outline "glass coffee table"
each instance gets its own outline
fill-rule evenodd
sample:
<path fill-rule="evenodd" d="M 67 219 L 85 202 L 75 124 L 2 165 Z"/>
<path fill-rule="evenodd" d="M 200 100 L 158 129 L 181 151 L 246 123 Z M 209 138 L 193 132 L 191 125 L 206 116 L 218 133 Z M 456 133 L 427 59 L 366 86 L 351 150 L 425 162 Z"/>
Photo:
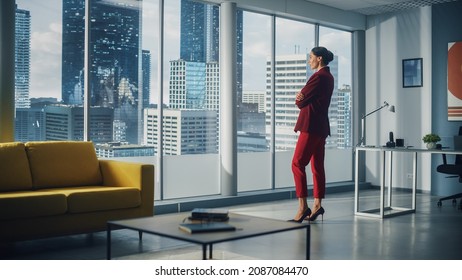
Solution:
<path fill-rule="evenodd" d="M 306 229 L 306 260 L 310 259 L 310 225 L 307 223 L 298 223 L 238 214 L 230 213 L 228 223 L 236 227 L 235 231 L 212 232 L 200 233 L 189 233 L 179 229 L 179 225 L 183 222 L 188 213 L 175 213 L 155 216 L 151 217 L 112 221 L 107 221 L 107 260 L 111 259 L 111 234 L 112 230 L 121 229 L 131 229 L 139 232 L 142 239 L 142 233 L 146 233 L 202 245 L 202 258 L 207 260 L 207 248 L 209 248 L 209 258 L 212 259 L 213 244 L 238 240 L 248 238 L 288 231 Z"/>

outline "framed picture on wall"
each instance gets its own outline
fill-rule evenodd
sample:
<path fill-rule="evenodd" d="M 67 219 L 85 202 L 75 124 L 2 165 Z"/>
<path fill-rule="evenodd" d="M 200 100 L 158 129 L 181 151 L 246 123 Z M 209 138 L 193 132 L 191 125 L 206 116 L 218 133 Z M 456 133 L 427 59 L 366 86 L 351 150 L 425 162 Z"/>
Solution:
<path fill-rule="evenodd" d="M 448 113 L 448 121 L 462 121 L 462 73 L 461 69 L 462 61 L 462 42 L 450 42 L 448 45 L 447 79 Z"/>
<path fill-rule="evenodd" d="M 423 65 L 423 59 L 421 58 L 414 58 L 410 59 L 403 59 L 402 62 L 403 87 L 403 88 L 416 87 L 422 87 L 423 85 L 423 75 L 422 71 Z"/>

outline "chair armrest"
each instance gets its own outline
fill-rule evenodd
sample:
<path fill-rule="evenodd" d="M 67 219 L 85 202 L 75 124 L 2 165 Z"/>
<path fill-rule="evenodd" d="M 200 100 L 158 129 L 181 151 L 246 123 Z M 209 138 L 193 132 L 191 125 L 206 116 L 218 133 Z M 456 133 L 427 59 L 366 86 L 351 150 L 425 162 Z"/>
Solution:
<path fill-rule="evenodd" d="M 122 187 L 135 187 L 141 190 L 142 205 L 153 205 L 154 201 L 154 165 L 141 163 L 126 162 L 111 160 L 103 160 L 99 159 L 100 167 L 103 179 L 103 186 Z"/>

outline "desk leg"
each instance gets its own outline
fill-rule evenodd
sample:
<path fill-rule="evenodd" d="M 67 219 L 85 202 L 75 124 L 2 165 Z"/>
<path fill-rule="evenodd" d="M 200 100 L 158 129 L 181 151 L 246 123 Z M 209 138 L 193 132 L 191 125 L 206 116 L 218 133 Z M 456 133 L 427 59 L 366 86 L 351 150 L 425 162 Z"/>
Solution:
<path fill-rule="evenodd" d="M 392 173 L 393 159 L 393 151 L 390 151 L 390 158 L 388 164 L 389 175 L 388 177 L 389 181 L 388 194 L 388 205 L 386 206 L 391 207 L 392 205 L 392 181 L 393 177 Z"/>
<path fill-rule="evenodd" d="M 311 240 L 310 235 L 310 226 L 307 227 L 306 238 L 306 260 L 310 260 L 310 238 Z"/>
<path fill-rule="evenodd" d="M 414 153 L 413 164 L 413 176 L 412 197 L 412 208 L 415 212 L 416 208 L 416 197 L 417 179 L 417 152 Z"/>
<path fill-rule="evenodd" d="M 209 247 L 209 259 L 212 259 L 213 257 L 213 244 L 210 244 Z"/>
<path fill-rule="evenodd" d="M 111 258 L 111 226 L 109 223 L 107 226 L 107 253 L 106 251 L 107 255 L 107 260 L 110 260 Z"/>
<path fill-rule="evenodd" d="M 356 150 L 355 157 L 355 179 L 354 177 L 355 183 L 355 193 L 354 206 L 354 210 L 355 214 L 358 213 L 359 209 L 359 155 L 360 151 L 358 150 Z"/>
<path fill-rule="evenodd" d="M 384 216 L 384 208 L 385 200 L 384 202 L 385 184 L 385 180 L 386 162 L 386 153 L 384 150 L 381 154 L 382 160 L 381 180 L 380 193 L 380 217 L 383 218 Z"/>

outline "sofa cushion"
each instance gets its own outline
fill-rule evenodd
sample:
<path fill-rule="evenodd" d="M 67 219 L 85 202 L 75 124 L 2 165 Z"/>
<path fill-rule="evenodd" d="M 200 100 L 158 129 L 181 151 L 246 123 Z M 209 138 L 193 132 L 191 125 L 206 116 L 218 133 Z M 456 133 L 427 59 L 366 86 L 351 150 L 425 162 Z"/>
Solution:
<path fill-rule="evenodd" d="M 93 186 L 86 186 L 88 187 L 67 188 L 63 188 L 51 190 L 49 191 L 54 191 L 65 194 L 67 196 L 68 210 L 69 213 L 81 213 L 99 211 L 103 211 L 139 207 L 141 204 L 141 194 L 139 189 L 131 187 L 115 187 Z"/>
<path fill-rule="evenodd" d="M 101 185 L 102 181 L 102 176 L 100 171 L 98 159 L 92 142 L 76 141 L 46 141 L 44 142 L 29 142 L 25 144 L 27 153 L 29 160 L 32 177 L 33 187 L 38 188 L 63 187 L 72 186 Z"/>
<path fill-rule="evenodd" d="M 13 142 L 9 143 L 0 143 L 0 192 L 7 191 L 15 191 L 32 189 L 32 180 L 27 156 L 24 144 L 17 142 Z"/>
<path fill-rule="evenodd" d="M 66 197 L 64 194 L 54 193 L 49 193 L 37 191 L 20 191 L 18 192 L 12 192 L 0 193 L 0 219 L 7 219 L 30 218 L 53 215 L 59 215 L 67 212 L 67 206 Z"/>

